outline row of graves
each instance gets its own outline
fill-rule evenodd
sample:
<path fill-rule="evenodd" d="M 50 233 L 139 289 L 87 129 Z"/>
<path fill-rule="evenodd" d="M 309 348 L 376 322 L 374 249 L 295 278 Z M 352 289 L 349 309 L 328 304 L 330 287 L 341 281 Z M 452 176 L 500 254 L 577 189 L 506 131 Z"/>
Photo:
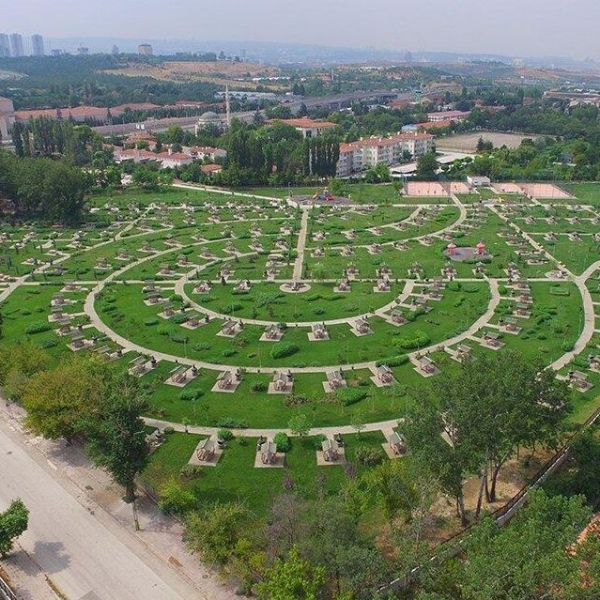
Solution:
<path fill-rule="evenodd" d="M 123 356 L 122 348 L 111 342 L 104 336 L 99 333 L 90 333 L 96 330 L 87 322 L 88 318 L 84 312 L 66 312 L 67 308 L 75 305 L 80 302 L 67 297 L 69 293 L 82 293 L 86 289 L 72 282 L 67 282 L 60 292 L 53 295 L 50 305 L 50 314 L 48 318 L 49 322 L 59 325 L 55 330 L 58 336 L 68 340 L 67 347 L 74 352 L 79 352 L 85 350 L 91 350 L 109 360 L 117 360 Z"/>
<path fill-rule="evenodd" d="M 410 293 L 403 302 L 396 302 L 394 307 L 381 316 L 389 323 L 397 327 L 404 325 L 409 322 L 406 310 L 415 313 L 429 313 L 432 309 L 431 302 L 438 302 L 443 299 L 443 294 L 446 284 L 442 278 L 433 278 L 426 280 L 419 280 L 419 283 L 415 284 Z"/>
<path fill-rule="evenodd" d="M 594 386 L 592 382 L 589 378 L 589 372 L 600 374 L 600 344 L 597 343 L 597 335 L 596 342 L 593 338 L 590 344 L 587 348 L 587 357 L 576 358 L 569 366 L 569 370 L 566 375 L 560 377 L 566 380 L 571 387 L 582 393 L 590 391 Z M 600 302 L 594 302 L 595 316 L 595 321 L 597 325 L 600 321 Z M 596 278 L 600 286 L 600 271 L 596 271 Z M 600 327 L 597 326 L 595 330 L 596 334 L 600 333 Z"/>
<path fill-rule="evenodd" d="M 480 346 L 489 350 L 498 351 L 506 345 L 503 339 L 504 335 L 519 335 L 522 330 L 522 321 L 529 319 L 532 314 L 533 300 L 529 283 L 521 275 L 516 265 L 512 263 L 507 267 L 508 281 L 506 286 L 508 290 L 508 295 L 502 296 L 501 300 L 509 302 L 512 308 L 511 314 L 501 317 L 497 324 L 488 323 L 478 332 L 479 336 L 471 336 L 471 340 L 477 342 Z"/>
<path fill-rule="evenodd" d="M 508 246 L 510 246 L 514 253 L 529 266 L 541 266 L 549 263 L 549 260 L 544 251 L 533 247 L 522 233 L 509 229 L 502 229 L 496 234 L 504 239 Z"/>
<path fill-rule="evenodd" d="M 200 440 L 187 464 L 198 466 L 216 467 L 226 449 L 228 443 L 216 434 Z M 343 436 L 339 433 L 324 437 L 316 454 L 316 462 L 318 466 L 327 466 L 342 465 L 346 463 L 345 444 Z M 283 468 L 285 464 L 285 453 L 279 451 L 273 438 L 262 436 L 256 439 L 256 448 L 254 468 Z M 392 430 L 383 434 L 387 440 L 381 445 L 389 459 L 398 459 L 407 455 L 407 447 L 402 437 L 396 432 Z"/>

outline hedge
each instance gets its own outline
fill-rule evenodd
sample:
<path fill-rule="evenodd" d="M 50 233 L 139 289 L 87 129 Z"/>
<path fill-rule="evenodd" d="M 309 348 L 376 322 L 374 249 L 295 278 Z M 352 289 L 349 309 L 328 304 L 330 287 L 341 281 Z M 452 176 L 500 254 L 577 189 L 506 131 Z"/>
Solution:
<path fill-rule="evenodd" d="M 298 346 L 292 343 L 284 341 L 281 341 L 274 344 L 271 350 L 270 354 L 272 359 L 278 359 L 288 357 L 294 354 L 299 350 Z"/>

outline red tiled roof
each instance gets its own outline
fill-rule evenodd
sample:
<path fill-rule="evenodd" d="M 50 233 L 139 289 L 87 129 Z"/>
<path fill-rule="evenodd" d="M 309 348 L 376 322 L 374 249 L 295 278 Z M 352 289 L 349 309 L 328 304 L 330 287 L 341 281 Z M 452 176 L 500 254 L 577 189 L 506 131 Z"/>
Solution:
<path fill-rule="evenodd" d="M 269 122 L 279 122 L 297 128 L 307 129 L 324 128 L 329 128 L 334 127 L 337 125 L 331 122 L 315 120 L 305 117 L 300 118 L 284 119 L 273 119 Z"/>
<path fill-rule="evenodd" d="M 222 167 L 221 165 L 213 164 L 209 164 L 205 165 L 201 165 L 201 171 L 206 174 L 216 173 L 222 171 Z"/>
<path fill-rule="evenodd" d="M 19 110 L 15 112 L 15 118 L 19 120 L 28 120 L 33 118 L 46 117 L 57 119 L 60 112 L 62 119 L 68 119 L 71 117 L 76 120 L 79 119 L 94 119 L 105 120 L 107 116 L 107 109 L 88 106 L 78 106 L 73 108 L 45 109 Z"/>
<path fill-rule="evenodd" d="M 400 142 L 405 141 L 416 140 L 433 139 L 434 136 L 426 133 L 413 132 L 407 132 L 388 137 L 374 137 L 358 140 L 354 142 L 340 144 L 340 153 L 345 153 L 353 151 L 362 147 L 373 146 L 380 146 L 378 147 L 394 145 Z"/>

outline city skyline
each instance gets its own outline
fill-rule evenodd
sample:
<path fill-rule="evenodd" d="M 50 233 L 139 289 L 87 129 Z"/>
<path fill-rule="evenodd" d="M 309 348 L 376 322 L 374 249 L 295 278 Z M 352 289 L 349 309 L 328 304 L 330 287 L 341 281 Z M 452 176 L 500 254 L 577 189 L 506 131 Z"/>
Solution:
<path fill-rule="evenodd" d="M 217 5 L 201 6 L 190 0 L 181 0 L 177 11 L 160 12 L 157 0 L 131 0 L 128 7 L 137 17 L 133 20 L 121 20 L 123 5 L 113 0 L 104 1 L 102 16 L 85 11 L 69 12 L 66 0 L 57 0 L 52 7 L 65 17 L 48 23 L 42 0 L 25 0 L 5 8 L 3 28 L 12 31 L 40 30 L 46 38 L 80 36 L 84 41 L 93 31 L 93 36 L 129 39 L 174 39 L 204 41 L 214 40 L 299 43 L 354 48 L 374 47 L 384 49 L 503 54 L 514 56 L 568 56 L 579 59 L 592 58 L 600 59 L 600 51 L 595 41 L 595 24 L 600 18 L 600 4 L 591 0 L 580 0 L 576 6 L 534 0 L 524 3 L 514 0 L 507 0 L 500 5 L 483 6 L 474 0 L 459 0 L 450 6 L 441 0 L 426 0 L 418 6 L 391 0 L 351 0 L 307 1 L 301 6 L 288 6 L 284 12 L 275 0 L 258 0 L 250 5 L 236 0 L 224 0 Z M 536 30 L 544 35 L 531 35 Z"/>

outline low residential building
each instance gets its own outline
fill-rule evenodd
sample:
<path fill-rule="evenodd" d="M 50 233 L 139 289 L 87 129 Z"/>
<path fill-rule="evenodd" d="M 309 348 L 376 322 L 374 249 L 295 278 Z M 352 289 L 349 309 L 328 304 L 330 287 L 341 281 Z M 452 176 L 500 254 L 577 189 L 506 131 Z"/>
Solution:
<path fill-rule="evenodd" d="M 216 148 L 208 146 L 190 146 L 192 147 L 183 146 L 182 152 L 196 159 L 201 160 L 209 159 L 214 162 L 218 159 L 225 159 L 227 155 L 226 149 Z"/>
<path fill-rule="evenodd" d="M 136 148 L 142 145 L 147 144 L 147 148 L 151 150 L 155 149 L 157 143 L 157 139 L 150 133 L 144 130 L 141 130 L 130 133 L 127 137 L 123 142 L 124 148 Z"/>
<path fill-rule="evenodd" d="M 148 150 L 132 148 L 128 149 L 122 148 L 115 146 L 113 150 L 114 161 L 118 164 L 127 161 L 132 161 L 136 164 L 152 162 L 156 162 L 160 164 L 161 169 L 182 167 L 192 163 L 196 159 L 188 154 L 177 152 L 167 151 L 159 153 L 152 152 Z"/>
<path fill-rule="evenodd" d="M 346 177 L 365 170 L 380 164 L 390 166 L 400 163 L 406 154 L 413 158 L 417 158 L 433 150 L 434 146 L 434 136 L 426 133 L 400 133 L 393 136 L 364 138 L 355 142 L 340 144 L 340 154 L 336 171 L 337 177 Z"/>
<path fill-rule="evenodd" d="M 173 152 L 170 150 L 168 151 L 159 153 L 155 155 L 157 160 L 161 163 L 161 168 L 173 168 L 185 166 L 194 162 L 194 158 L 186 154 L 179 152 Z"/>
<path fill-rule="evenodd" d="M 451 121 L 458 122 L 464 121 L 470 114 L 470 111 L 464 111 L 450 110 L 448 111 L 432 112 L 427 115 L 429 123 L 430 122 Z"/>
<path fill-rule="evenodd" d="M 113 153 L 114 161 L 118 164 L 127 161 L 132 161 L 137 164 L 157 160 L 157 154 L 143 149 L 125 149 L 115 146 L 113 149 Z"/>
<path fill-rule="evenodd" d="M 293 127 L 302 134 L 304 138 L 308 138 L 317 137 L 323 134 L 327 130 L 337 126 L 336 124 L 331 122 L 316 120 L 306 117 L 301 118 L 283 119 L 274 119 L 270 121 L 271 123 L 276 122 L 282 123 Z"/>
<path fill-rule="evenodd" d="M 223 169 L 224 168 L 220 165 L 216 164 L 208 164 L 206 165 L 202 165 L 201 170 L 204 174 L 210 177 L 211 176 L 215 174 L 220 173 Z"/>

